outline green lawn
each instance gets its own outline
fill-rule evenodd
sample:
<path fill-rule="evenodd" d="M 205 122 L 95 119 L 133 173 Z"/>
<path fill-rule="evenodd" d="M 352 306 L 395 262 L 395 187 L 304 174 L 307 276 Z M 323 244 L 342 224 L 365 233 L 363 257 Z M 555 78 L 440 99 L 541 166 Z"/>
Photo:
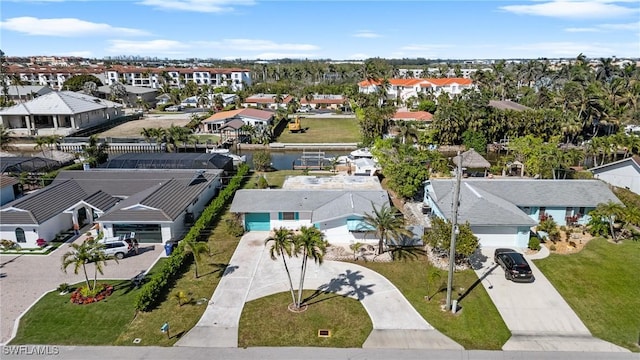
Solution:
<path fill-rule="evenodd" d="M 104 301 L 86 305 L 79 305 L 70 303 L 70 294 L 60 295 L 56 290 L 47 294 L 22 318 L 16 337 L 10 344 L 48 344 L 71 345 L 98 345 L 113 344 L 121 332 L 133 318 L 135 313 L 134 300 L 139 290 L 132 286 L 131 281 L 126 280 L 122 281 L 99 281 L 103 283 L 108 283 L 114 285 L 114 293 Z M 73 286 L 83 285 L 84 281 Z M 159 266 L 155 265 L 151 273 Z"/>
<path fill-rule="evenodd" d="M 372 324 L 364 308 L 358 300 L 333 294 L 322 294 L 309 301 L 309 308 L 303 313 L 291 313 L 286 306 L 291 303 L 291 296 L 289 292 L 284 292 L 251 301 L 245 304 L 240 321 L 239 332 L 239 347 L 260 346 L 305 346 L 328 347 L 361 347 L 372 329 Z M 320 329 L 330 330 L 331 337 L 317 337 Z M 313 294 L 313 291 L 304 291 L 303 296 L 307 297 Z"/>
<path fill-rule="evenodd" d="M 570 305 L 594 336 L 638 352 L 640 349 L 637 345 L 640 327 L 640 243 L 627 240 L 617 244 L 610 243 L 603 239 L 596 239 L 589 242 L 581 252 L 569 255 L 552 254 L 549 258 L 535 261 L 535 263 Z"/>
<path fill-rule="evenodd" d="M 447 272 L 437 270 L 428 263 L 425 257 L 420 256 L 416 259 L 399 260 L 389 263 L 357 262 L 362 265 L 378 272 L 387 278 L 397 287 L 420 314 L 433 326 L 441 332 L 468 349 L 499 350 L 511 335 L 490 298 L 481 284 L 477 284 L 459 303 L 463 310 L 456 315 L 440 310 L 446 298 L 446 290 Z M 469 289 L 478 279 L 473 269 L 454 273 L 454 290 L 452 299 L 457 299 Z M 425 298 L 427 294 L 434 296 L 429 302 Z M 430 274 L 435 271 L 440 276 L 434 276 Z M 438 293 L 437 288 L 444 289 Z"/>
<path fill-rule="evenodd" d="M 278 138 L 276 142 L 289 143 L 359 143 L 361 139 L 360 129 L 356 118 L 307 118 L 301 117 L 301 127 L 306 130 L 302 133 L 290 133 L 287 127 L 282 133 Z"/>
<path fill-rule="evenodd" d="M 270 187 L 273 188 L 281 188 L 283 184 L 285 179 L 289 176 L 296 176 L 305 175 L 304 170 L 277 170 L 279 171 L 254 173 L 251 179 L 247 183 L 245 188 L 250 189 L 258 188 L 256 186 L 258 176 L 265 176 Z M 310 170 L 309 175 L 322 176 L 332 176 L 332 174 L 322 173 L 318 174 L 314 174 L 314 172 Z"/>

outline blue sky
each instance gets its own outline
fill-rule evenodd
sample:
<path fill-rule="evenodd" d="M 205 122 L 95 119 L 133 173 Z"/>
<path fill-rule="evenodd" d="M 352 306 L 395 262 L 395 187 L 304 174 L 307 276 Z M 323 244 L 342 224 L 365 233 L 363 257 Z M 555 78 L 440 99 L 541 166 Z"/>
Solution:
<path fill-rule="evenodd" d="M 105 56 L 134 55 L 174 59 L 189 58 L 247 59 L 300 58 L 363 59 L 371 57 L 396 58 L 449 58 L 453 59 L 571 57 L 583 53 L 588 57 L 640 57 L 640 0 L 614 1 L 610 0 L 458 1 L 341 1 L 319 0 L 314 1 L 208 0 L 1 0 L 0 5 L 0 48 L 9 56 L 48 55 L 70 55 L 101 58 Z"/>

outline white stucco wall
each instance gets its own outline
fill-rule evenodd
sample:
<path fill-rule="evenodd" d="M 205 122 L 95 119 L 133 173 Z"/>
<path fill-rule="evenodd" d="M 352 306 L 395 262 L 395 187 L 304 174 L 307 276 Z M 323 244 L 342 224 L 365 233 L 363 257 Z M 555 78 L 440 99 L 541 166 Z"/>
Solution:
<path fill-rule="evenodd" d="M 37 247 L 36 240 L 39 238 L 38 233 L 38 225 L 32 225 L 16 226 L 14 225 L 10 226 L 0 225 L 0 239 L 6 239 L 14 242 L 18 242 L 15 235 L 15 228 L 22 228 L 24 231 L 26 242 L 24 243 L 19 243 L 20 246 L 24 248 L 33 248 Z M 35 232 L 33 231 L 35 228 Z"/>

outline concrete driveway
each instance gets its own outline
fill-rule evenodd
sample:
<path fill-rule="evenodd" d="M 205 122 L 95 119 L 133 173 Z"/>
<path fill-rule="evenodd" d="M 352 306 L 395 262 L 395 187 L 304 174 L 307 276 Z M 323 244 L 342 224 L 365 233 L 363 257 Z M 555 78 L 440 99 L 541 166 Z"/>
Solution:
<path fill-rule="evenodd" d="M 70 248 L 69 244 L 64 244 L 48 255 L 0 255 L 0 343 L 3 344 L 10 340 L 16 330 L 14 326 L 16 320 L 44 294 L 57 288 L 59 284 L 66 282 L 70 284 L 85 281 L 81 270 L 78 275 L 74 275 L 71 265 L 66 274 L 61 270 L 61 258 Z M 111 260 L 104 269 L 104 275 L 98 277 L 102 279 L 129 279 L 150 267 L 164 251 L 162 244 L 140 244 L 140 254 L 124 258 L 117 264 Z M 73 242 L 84 241 L 85 236 L 83 235 Z M 88 266 L 92 273 L 92 267 Z"/>
<path fill-rule="evenodd" d="M 305 289 L 319 289 L 349 296 L 360 301 L 372 320 L 373 329 L 362 348 L 443 349 L 452 349 L 463 350 L 461 346 L 439 332 L 426 322 L 392 283 L 376 272 L 355 264 L 333 261 L 326 261 L 320 266 L 312 262 L 308 263 L 307 274 L 305 278 Z M 205 312 L 195 327 L 178 341 L 177 346 L 204 347 L 237 347 L 239 321 L 245 302 L 269 295 L 290 290 L 282 259 L 272 260 L 269 255 L 269 249 L 263 242 L 269 236 L 269 232 L 249 232 L 243 236 Z M 300 259 L 293 259 L 288 260 L 294 284 L 298 284 L 299 276 Z"/>
<path fill-rule="evenodd" d="M 515 283 L 505 279 L 504 270 L 498 265 L 494 263 L 493 256 L 495 248 L 482 248 L 480 253 L 475 255 L 472 261 L 476 272 L 507 326 L 513 335 L 503 347 L 503 350 L 532 351 L 582 351 L 627 352 L 628 350 L 592 336 L 590 332 L 567 303 L 532 261 L 532 257 L 525 255 L 536 279 L 533 283 Z"/>

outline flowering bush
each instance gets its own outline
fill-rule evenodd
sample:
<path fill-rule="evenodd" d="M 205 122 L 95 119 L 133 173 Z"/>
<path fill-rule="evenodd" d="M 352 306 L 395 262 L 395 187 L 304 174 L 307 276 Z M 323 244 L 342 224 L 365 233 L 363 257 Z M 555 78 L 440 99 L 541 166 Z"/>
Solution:
<path fill-rule="evenodd" d="M 87 304 L 104 300 L 106 297 L 110 296 L 113 292 L 113 286 L 106 284 L 100 284 L 93 290 L 89 290 L 86 286 L 78 288 L 72 293 L 70 302 L 77 304 Z"/>

